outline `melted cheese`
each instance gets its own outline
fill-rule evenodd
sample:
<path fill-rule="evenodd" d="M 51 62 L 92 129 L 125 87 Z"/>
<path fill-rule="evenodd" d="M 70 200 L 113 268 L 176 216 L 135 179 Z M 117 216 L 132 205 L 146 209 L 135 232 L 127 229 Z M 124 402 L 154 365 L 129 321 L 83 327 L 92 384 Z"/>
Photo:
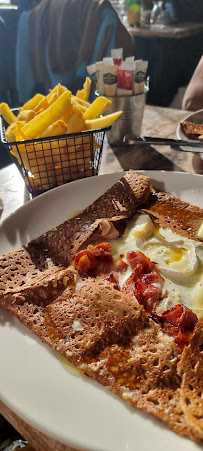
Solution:
<path fill-rule="evenodd" d="M 203 222 L 202 222 L 197 233 L 197 236 L 201 239 L 203 239 Z"/>
<path fill-rule="evenodd" d="M 152 260 L 157 263 L 157 268 L 164 278 L 164 284 L 165 296 L 158 307 L 157 311 L 161 312 L 179 303 L 183 303 L 197 314 L 203 313 L 203 243 L 189 239 L 176 234 L 169 229 L 165 229 L 154 224 L 148 215 L 138 215 L 130 220 L 123 236 L 110 242 L 112 246 L 112 252 L 115 262 L 119 261 L 121 255 L 125 255 L 129 251 L 138 250 L 142 252 Z M 125 274 L 119 274 L 119 283 L 121 288 L 132 272 L 129 265 Z"/>

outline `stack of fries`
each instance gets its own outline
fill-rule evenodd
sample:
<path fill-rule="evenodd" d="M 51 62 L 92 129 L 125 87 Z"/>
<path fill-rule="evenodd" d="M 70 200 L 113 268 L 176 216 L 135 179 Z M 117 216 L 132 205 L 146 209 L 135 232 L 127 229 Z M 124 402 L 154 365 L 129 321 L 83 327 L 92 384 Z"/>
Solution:
<path fill-rule="evenodd" d="M 25 170 L 24 178 L 31 192 L 35 190 L 44 191 L 53 187 L 78 178 L 94 175 L 94 158 L 96 151 L 101 150 L 103 140 L 99 139 L 95 130 L 104 129 L 110 126 L 122 113 L 121 111 L 101 117 L 112 102 L 104 97 L 98 97 L 92 104 L 88 102 L 91 84 L 91 79 L 87 77 L 82 89 L 74 95 L 65 87 L 59 84 L 52 89 L 47 96 L 37 94 L 19 109 L 18 115 L 14 114 L 6 103 L 0 103 L 0 113 L 8 125 L 5 134 L 7 142 L 11 143 L 9 147 L 11 153 Z"/>

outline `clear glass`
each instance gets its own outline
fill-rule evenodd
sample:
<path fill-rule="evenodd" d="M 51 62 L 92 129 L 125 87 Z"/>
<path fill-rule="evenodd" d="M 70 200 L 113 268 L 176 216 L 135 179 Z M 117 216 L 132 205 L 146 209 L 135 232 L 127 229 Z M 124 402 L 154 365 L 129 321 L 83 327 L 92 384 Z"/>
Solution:
<path fill-rule="evenodd" d="M 128 24 L 127 4 L 127 0 L 110 0 L 112 5 L 116 11 L 121 21 L 126 25 Z"/>
<path fill-rule="evenodd" d="M 142 0 L 141 3 L 140 20 L 140 26 L 143 27 L 149 27 L 150 23 L 151 14 L 152 8 L 152 2 L 146 0 Z"/>
<path fill-rule="evenodd" d="M 158 26 L 169 25 L 171 22 L 171 18 L 169 13 L 165 8 L 165 2 L 160 0 L 158 1 L 154 1 L 150 19 L 150 25 L 154 25 Z"/>

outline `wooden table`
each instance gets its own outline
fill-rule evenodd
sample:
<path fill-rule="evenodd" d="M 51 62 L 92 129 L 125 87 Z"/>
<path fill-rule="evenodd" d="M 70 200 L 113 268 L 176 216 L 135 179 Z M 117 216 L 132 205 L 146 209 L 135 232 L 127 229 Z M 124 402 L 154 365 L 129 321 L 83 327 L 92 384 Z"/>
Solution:
<path fill-rule="evenodd" d="M 203 33 L 203 22 L 196 23 L 192 22 L 193 23 L 179 23 L 174 25 L 166 26 L 152 26 L 146 27 L 128 26 L 127 28 L 131 36 L 155 37 L 178 39 L 187 37 L 194 36 L 200 33 Z"/>
<path fill-rule="evenodd" d="M 193 173 L 203 174 L 203 161 L 198 155 L 182 152 L 178 152 L 167 147 L 161 147 L 153 148 L 148 145 L 143 146 L 136 145 L 125 147 L 118 147 L 112 148 L 106 143 L 104 148 L 100 174 L 123 171 L 131 168 L 135 170 L 143 169 L 154 170 L 183 171 Z M 168 137 L 175 138 L 177 124 L 185 117 L 186 112 L 179 110 L 175 110 L 149 106 L 145 106 L 145 110 L 142 130 L 142 134 L 146 136 Z M 0 171 L 0 197 L 3 201 L 4 207 L 1 218 L 1 221 L 23 204 L 29 200 L 29 195 L 18 171 L 14 165 L 10 165 Z M 74 451 L 67 446 L 61 444 L 41 433 L 29 425 L 19 417 L 0 401 L 0 412 L 22 435 L 36 451 Z"/>
<path fill-rule="evenodd" d="M 128 170 L 130 168 L 138 170 L 139 169 L 154 170 L 181 171 L 203 174 L 203 161 L 200 156 L 189 153 L 174 150 L 167 146 L 160 146 L 152 147 L 148 145 L 137 144 L 126 148 L 120 147 L 116 147 L 112 149 L 110 146 L 106 146 L 101 165 L 100 174 L 124 170 Z M 189 113 L 184 111 L 166 108 L 155 107 L 147 105 L 145 108 L 141 134 L 144 136 L 176 138 L 176 129 L 179 122 L 186 117 Z"/>

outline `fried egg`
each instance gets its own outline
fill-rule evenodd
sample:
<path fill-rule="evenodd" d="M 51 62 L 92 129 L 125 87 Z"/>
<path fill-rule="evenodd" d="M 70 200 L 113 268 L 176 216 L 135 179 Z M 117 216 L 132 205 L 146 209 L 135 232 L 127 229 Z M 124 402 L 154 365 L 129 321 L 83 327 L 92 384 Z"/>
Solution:
<path fill-rule="evenodd" d="M 157 263 L 157 268 L 165 280 L 163 289 L 165 295 L 156 311 L 159 313 L 175 305 L 180 303 L 185 305 L 198 315 L 203 313 L 203 243 L 180 236 L 169 229 L 164 228 L 154 223 L 147 214 L 136 215 L 136 216 L 129 221 L 123 236 L 117 239 L 109 241 L 112 246 L 111 252 L 114 258 L 115 262 L 119 261 L 121 255 L 124 255 L 123 259 L 127 262 L 124 258 L 128 251 L 134 251 L 138 250 L 144 253 L 152 261 Z M 121 288 L 133 271 L 129 265 L 124 274 L 119 274 L 119 284 Z"/>

